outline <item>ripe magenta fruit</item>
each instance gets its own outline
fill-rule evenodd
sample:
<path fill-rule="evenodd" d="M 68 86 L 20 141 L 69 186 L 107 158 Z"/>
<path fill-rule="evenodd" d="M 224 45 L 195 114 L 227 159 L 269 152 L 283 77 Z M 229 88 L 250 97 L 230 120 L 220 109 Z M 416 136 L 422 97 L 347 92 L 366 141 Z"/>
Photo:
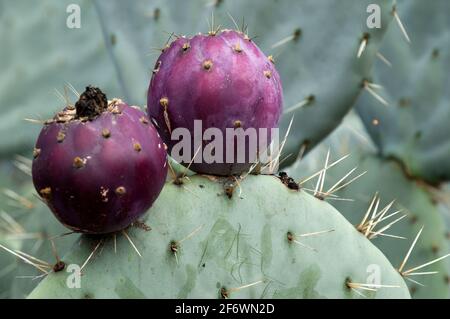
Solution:
<path fill-rule="evenodd" d="M 74 106 L 69 106 L 45 123 L 36 144 L 32 169 L 33 180 L 36 190 L 59 220 L 67 227 L 78 232 L 98 234 L 114 232 L 125 228 L 147 211 L 159 194 L 164 184 L 167 172 L 167 156 L 164 145 L 153 125 L 149 122 L 144 113 L 135 107 L 131 107 L 118 99 L 108 102 L 105 95 L 98 88 L 88 87 Z"/>
<path fill-rule="evenodd" d="M 237 153 L 232 145 L 226 142 L 226 129 L 253 128 L 258 131 L 258 145 L 260 137 L 259 128 L 268 130 L 266 145 L 270 143 L 270 129 L 277 127 L 282 107 L 282 88 L 279 76 L 274 66 L 273 59 L 265 56 L 259 48 L 243 33 L 224 29 L 221 33 L 212 32 L 208 35 L 197 35 L 192 38 L 179 37 L 164 49 L 157 61 L 148 92 L 148 114 L 156 122 L 159 131 L 171 154 L 174 146 L 179 141 L 171 139 L 171 132 L 178 128 L 187 128 L 191 134 L 190 153 L 192 159 L 199 149 L 194 140 L 194 120 L 201 120 L 202 128 L 201 136 L 209 128 L 218 128 L 222 133 L 222 162 L 207 163 L 202 156 L 196 156 L 190 168 L 196 172 L 217 175 L 227 175 L 240 174 L 251 166 L 250 156 L 257 156 L 249 153 L 248 145 L 245 150 L 247 162 L 236 162 Z M 234 160 L 230 162 L 225 158 L 228 152 L 234 152 Z M 203 148 L 212 141 L 203 139 Z M 187 165 L 190 161 L 183 159 L 182 164 Z M 259 153 L 265 150 L 259 149 Z"/>

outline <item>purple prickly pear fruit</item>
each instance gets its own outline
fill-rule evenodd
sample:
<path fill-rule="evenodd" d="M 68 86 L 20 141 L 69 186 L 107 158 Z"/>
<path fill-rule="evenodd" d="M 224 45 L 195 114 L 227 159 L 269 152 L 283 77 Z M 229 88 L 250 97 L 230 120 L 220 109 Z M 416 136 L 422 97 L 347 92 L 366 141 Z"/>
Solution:
<path fill-rule="evenodd" d="M 176 128 L 186 128 L 191 134 L 190 151 L 191 159 L 195 158 L 190 168 L 196 172 L 217 175 L 230 175 L 239 174 L 249 169 L 252 164 L 251 157 L 255 159 L 257 154 L 249 154 L 249 143 L 245 145 L 246 161 L 237 161 L 236 143 L 230 145 L 226 139 L 226 129 L 243 129 L 254 128 L 258 133 L 258 146 L 261 139 L 268 139 L 262 143 L 270 144 L 271 137 L 271 129 L 277 127 L 283 103 L 281 80 L 271 57 L 267 57 L 244 33 L 224 29 L 221 33 L 211 32 L 207 35 L 197 35 L 191 38 L 180 37 L 165 48 L 156 63 L 148 92 L 148 115 L 152 118 L 169 150 L 169 154 L 178 160 L 172 151 L 179 140 L 170 138 Z M 200 148 L 195 142 L 194 120 L 201 120 L 201 137 L 208 128 L 218 128 L 222 133 L 222 160 L 208 163 L 202 155 L 202 151 L 214 138 L 203 138 Z M 182 164 L 186 166 L 190 162 L 183 154 Z M 234 156 L 231 162 L 225 157 L 230 151 Z M 267 137 L 261 136 L 259 129 L 266 129 Z M 257 153 L 266 151 L 258 147 Z"/>
<path fill-rule="evenodd" d="M 167 156 L 164 144 L 155 128 L 148 120 L 145 113 L 134 107 L 129 106 L 118 99 L 108 102 L 105 95 L 98 88 L 88 87 L 74 106 L 69 106 L 45 123 L 36 144 L 32 169 L 33 183 L 38 193 L 59 220 L 67 227 L 77 232 L 100 234 L 114 232 L 125 228 L 145 213 L 158 196 L 164 184 L 167 172 Z"/>

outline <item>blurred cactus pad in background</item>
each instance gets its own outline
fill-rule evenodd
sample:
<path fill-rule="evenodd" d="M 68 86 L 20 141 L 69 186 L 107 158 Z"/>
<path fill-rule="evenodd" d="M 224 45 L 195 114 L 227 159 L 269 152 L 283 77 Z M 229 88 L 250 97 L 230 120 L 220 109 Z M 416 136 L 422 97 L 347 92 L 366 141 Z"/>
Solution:
<path fill-rule="evenodd" d="M 66 0 L 16 1 L 0 0 L 0 173 L 0 298 L 450 298 L 450 129 L 450 0 L 395 0 L 133 0 Z M 235 29 L 242 38 L 256 44 L 278 72 L 282 86 L 283 104 L 279 122 L 282 150 L 275 160 L 279 169 L 263 175 L 254 170 L 231 176 L 199 175 L 171 160 L 167 181 L 155 202 L 144 217 L 117 233 L 102 235 L 82 235 L 68 231 L 49 211 L 50 202 L 35 191 L 32 181 L 33 148 L 45 121 L 76 101 L 87 85 L 99 85 L 109 98 L 119 98 L 146 111 L 149 84 L 158 66 L 159 56 L 177 39 L 202 33 L 211 37 L 225 29 Z M 70 287 L 71 265 L 79 265 L 81 287 Z M 80 27 L 68 23 L 79 7 Z M 152 119 L 140 121 L 153 126 Z"/>

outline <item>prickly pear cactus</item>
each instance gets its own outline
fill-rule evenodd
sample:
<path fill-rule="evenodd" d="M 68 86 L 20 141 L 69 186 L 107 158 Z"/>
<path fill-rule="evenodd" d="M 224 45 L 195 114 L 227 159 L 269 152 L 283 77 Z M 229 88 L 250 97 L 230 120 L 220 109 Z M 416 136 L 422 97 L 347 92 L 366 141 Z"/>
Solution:
<path fill-rule="evenodd" d="M 360 121 L 356 116 L 352 115 L 319 147 L 308 155 L 303 161 L 292 167 L 288 171 L 292 176 L 303 178 L 322 168 L 328 147 L 334 159 L 350 154 L 348 158 L 326 172 L 325 189 L 334 184 L 356 166 L 360 172 L 368 172 L 358 180 L 336 193 L 339 198 L 329 198 L 330 203 L 340 211 L 350 222 L 356 226 L 360 224 L 375 194 L 380 198 L 379 211 L 395 199 L 395 201 L 386 216 L 398 210 L 402 211 L 381 223 L 374 229 L 374 233 L 404 215 L 405 217 L 373 237 L 372 242 L 382 251 L 395 267 L 399 268 L 412 242 L 423 225 L 425 227 L 410 256 L 406 267 L 412 268 L 434 260 L 450 252 L 444 218 L 439 205 L 430 191 L 424 184 L 408 178 L 398 163 L 392 160 L 383 159 L 376 154 L 376 149 L 363 129 Z M 413 298 L 448 298 L 450 291 L 449 283 L 450 265 L 448 260 L 442 260 L 416 272 L 439 272 L 432 274 L 405 276 Z M 312 188 L 316 180 L 312 180 Z M 307 183 L 304 187 L 310 187 Z M 399 238 L 390 236 L 404 237 Z"/>
<path fill-rule="evenodd" d="M 450 9 L 450 1 L 439 0 L 431 2 L 417 1 L 398 1 L 398 9 L 410 38 L 411 43 L 402 40 L 401 28 L 391 27 L 381 48 L 382 54 L 390 60 L 391 67 L 378 63 L 374 69 L 373 82 L 384 86 L 385 90 L 379 92 L 391 103 L 387 108 L 365 94 L 358 102 L 357 108 L 368 130 L 384 157 L 393 157 L 403 164 L 407 174 L 435 184 L 450 179 L 450 162 L 448 158 L 450 151 L 449 131 L 450 113 L 449 101 L 450 94 L 450 38 L 447 31 L 450 27 L 448 16 Z"/>
<path fill-rule="evenodd" d="M 287 131 L 293 114 L 294 120 L 281 158 L 291 154 L 282 164 L 293 162 L 304 145 L 308 150 L 334 129 L 352 106 L 363 86 L 363 80 L 369 76 L 370 68 L 387 27 L 392 19 L 393 0 L 337 1 L 316 1 L 312 0 L 292 1 L 255 0 L 247 1 L 226 0 L 222 1 L 196 0 L 187 2 L 173 1 L 135 1 L 132 6 L 119 0 L 105 2 L 95 1 L 107 37 L 114 37 L 114 46 L 110 47 L 123 77 L 123 83 L 127 83 L 127 89 L 134 100 L 140 101 L 146 97 L 146 84 L 151 76 L 159 51 L 153 47 L 164 48 L 170 36 L 175 37 L 181 35 L 191 36 L 201 30 L 206 30 L 206 20 L 210 21 L 210 32 L 214 32 L 218 26 L 241 29 L 273 60 L 283 83 L 284 99 L 284 114 L 280 125 L 282 137 Z M 367 28 L 366 21 L 369 16 L 367 9 L 370 4 L 380 5 L 381 28 Z M 115 24 L 116 18 L 130 23 Z M 214 21 L 210 18 L 213 12 Z"/>
<path fill-rule="evenodd" d="M 409 293 L 403 280 L 380 251 L 350 225 L 336 210 L 326 203 L 313 197 L 274 176 L 248 176 L 238 184 L 233 179 L 199 176 L 194 176 L 182 186 L 168 182 L 149 213 L 146 223 L 152 230 L 130 229 L 126 233 L 108 237 L 83 237 L 63 259 L 68 264 L 83 265 L 80 288 L 69 288 L 76 280 L 66 272 L 50 273 L 31 294 L 30 298 L 230 298 L 361 298 L 361 294 L 371 298 L 409 298 Z M 382 282 L 375 283 L 375 291 L 366 291 L 368 276 L 368 267 L 376 267 Z"/>

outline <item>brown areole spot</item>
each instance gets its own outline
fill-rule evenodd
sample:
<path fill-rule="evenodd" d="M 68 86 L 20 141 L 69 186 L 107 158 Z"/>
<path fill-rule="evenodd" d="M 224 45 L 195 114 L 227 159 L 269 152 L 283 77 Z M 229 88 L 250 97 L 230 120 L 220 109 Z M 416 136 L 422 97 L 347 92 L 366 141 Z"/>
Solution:
<path fill-rule="evenodd" d="M 78 169 L 79 169 L 85 166 L 85 160 L 83 160 L 83 159 L 79 157 L 75 157 L 73 161 L 73 166 Z"/>
<path fill-rule="evenodd" d="M 152 230 L 152 228 L 148 225 L 145 223 L 141 221 L 137 220 L 138 221 L 133 222 L 132 226 L 143 230 L 147 232 Z"/>
<path fill-rule="evenodd" d="M 179 248 L 178 243 L 175 241 L 171 241 L 169 247 L 170 251 L 175 254 L 176 253 L 178 252 Z"/>
<path fill-rule="evenodd" d="M 168 112 L 169 99 L 166 97 L 162 97 L 159 102 L 160 104 L 164 109 L 164 113 L 163 113 L 166 126 L 170 134 L 171 134 L 171 125 Z"/>
<path fill-rule="evenodd" d="M 211 60 L 205 60 L 202 65 L 205 70 L 210 70 L 212 68 L 213 64 Z"/>
<path fill-rule="evenodd" d="M 105 138 L 109 138 L 111 135 L 111 133 L 109 129 L 103 129 L 102 132 L 102 136 Z"/>
<path fill-rule="evenodd" d="M 64 132 L 60 131 L 59 131 L 57 135 L 57 141 L 58 143 L 62 143 L 64 141 L 65 137 L 66 136 Z"/>
<path fill-rule="evenodd" d="M 159 72 L 161 64 L 161 61 L 158 61 L 156 64 L 155 68 L 152 70 L 152 73 L 155 74 Z"/>
<path fill-rule="evenodd" d="M 220 290 L 220 298 L 223 299 L 228 299 L 229 297 L 229 293 L 225 287 L 222 287 Z"/>
<path fill-rule="evenodd" d="M 361 43 L 363 41 L 368 41 L 370 37 L 370 34 L 368 33 L 363 33 L 363 35 L 361 39 Z"/>
<path fill-rule="evenodd" d="M 437 58 L 439 57 L 440 53 L 439 49 L 435 48 L 434 50 L 433 48 L 432 54 L 432 58 L 436 59 Z"/>
<path fill-rule="evenodd" d="M 161 11 L 160 8 L 155 8 L 153 13 L 153 17 L 155 21 L 158 21 L 159 20 Z"/>
<path fill-rule="evenodd" d="M 169 103 L 169 99 L 166 97 L 162 97 L 159 101 L 159 102 L 162 107 L 166 109 L 168 107 Z"/>
<path fill-rule="evenodd" d="M 291 232 L 287 232 L 287 234 L 286 234 L 288 242 L 290 242 L 290 243 L 294 240 L 294 236 Z"/>
<path fill-rule="evenodd" d="M 53 267 L 53 271 L 56 273 L 57 272 L 59 272 L 65 269 L 66 264 L 62 261 L 58 261 Z"/>
<path fill-rule="evenodd" d="M 265 71 L 264 72 L 264 76 L 269 79 L 273 76 L 272 75 L 271 71 L 267 70 Z"/>
<path fill-rule="evenodd" d="M 296 41 L 299 39 L 302 34 L 302 30 L 299 28 L 298 28 L 294 30 L 293 36 L 293 40 Z"/>
<path fill-rule="evenodd" d="M 124 186 L 120 186 L 116 188 L 115 192 L 118 196 L 122 196 L 126 194 L 126 188 Z"/>
<path fill-rule="evenodd" d="M 140 119 L 140 122 L 146 125 L 150 124 L 149 123 L 148 119 L 144 116 L 143 115 Z"/>
<path fill-rule="evenodd" d="M 233 46 L 233 50 L 238 53 L 241 53 L 243 51 L 241 47 L 239 42 L 237 43 Z"/>
<path fill-rule="evenodd" d="M 142 149 L 141 145 L 140 144 L 136 142 L 136 143 L 133 144 L 133 147 L 136 152 L 140 152 Z"/>
<path fill-rule="evenodd" d="M 33 153 L 33 157 L 34 159 L 38 158 L 41 152 L 41 149 L 37 148 L 34 148 Z"/>
<path fill-rule="evenodd" d="M 433 254 L 437 254 L 439 251 L 439 247 L 435 244 L 433 244 L 431 248 L 433 253 Z"/>
<path fill-rule="evenodd" d="M 351 285 L 352 281 L 350 277 L 346 277 L 344 282 L 344 286 L 349 290 L 351 289 Z"/>
<path fill-rule="evenodd" d="M 39 192 L 42 198 L 47 199 L 45 200 L 49 200 L 51 197 L 51 189 L 50 187 L 46 187 L 46 188 L 41 189 Z"/>
<path fill-rule="evenodd" d="M 406 97 L 403 97 L 399 99 L 398 105 L 401 107 L 407 107 L 411 105 L 411 101 L 410 99 Z"/>
<path fill-rule="evenodd" d="M 182 47 L 182 51 L 185 52 L 190 48 L 190 44 L 191 43 L 188 42 L 184 43 Z"/>
<path fill-rule="evenodd" d="M 237 184 L 233 178 L 230 178 L 226 180 L 223 186 L 225 194 L 230 200 L 233 196 L 234 191 L 237 185 Z"/>

